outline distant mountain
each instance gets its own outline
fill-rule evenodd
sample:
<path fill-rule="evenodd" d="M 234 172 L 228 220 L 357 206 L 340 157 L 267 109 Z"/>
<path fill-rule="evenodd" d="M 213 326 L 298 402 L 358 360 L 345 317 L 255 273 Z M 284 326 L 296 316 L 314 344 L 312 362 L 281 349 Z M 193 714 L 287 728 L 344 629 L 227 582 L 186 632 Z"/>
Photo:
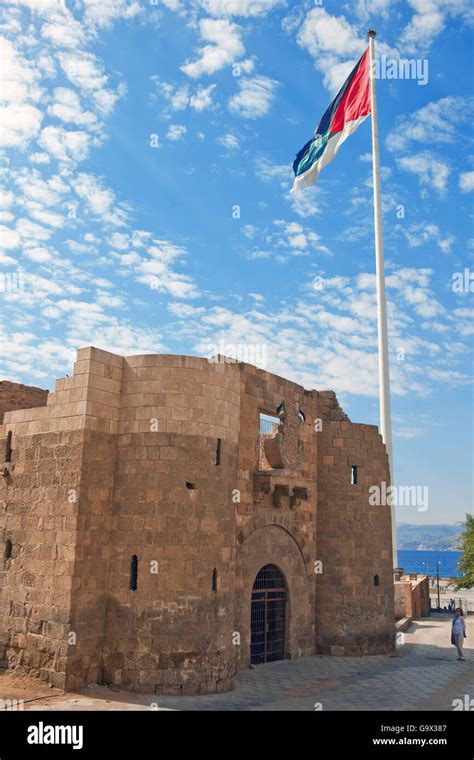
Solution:
<path fill-rule="evenodd" d="M 397 537 L 398 549 L 405 550 L 414 550 L 418 549 L 438 551 L 450 551 L 459 550 L 459 540 L 463 529 L 461 525 L 414 525 L 406 523 L 401 523 L 397 525 Z"/>

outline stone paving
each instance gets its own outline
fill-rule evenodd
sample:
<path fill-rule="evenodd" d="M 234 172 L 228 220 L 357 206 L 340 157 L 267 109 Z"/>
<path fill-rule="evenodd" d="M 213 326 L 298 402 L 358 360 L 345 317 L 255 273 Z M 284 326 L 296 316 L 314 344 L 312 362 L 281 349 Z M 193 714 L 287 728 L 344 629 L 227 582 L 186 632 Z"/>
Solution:
<path fill-rule="evenodd" d="M 401 710 L 452 710 L 454 698 L 474 697 L 474 652 L 473 641 L 466 648 L 466 662 L 457 662 L 455 648 L 450 645 L 450 621 L 441 616 L 417 621 L 404 636 L 404 641 L 394 655 L 359 658 L 319 656 L 264 665 L 240 674 L 236 679 L 236 688 L 230 693 L 196 697 L 158 697 L 117 692 L 103 687 L 92 687 L 82 694 L 66 694 L 35 684 L 36 693 L 24 693 L 25 709 L 38 710 L 147 710 L 154 709 L 204 711 L 314 711 L 320 704 L 322 711 Z M 11 688 L 6 695 L 0 675 L 0 697 L 12 696 Z M 474 640 L 474 625 L 468 619 L 468 636 Z M 20 696 L 21 689 L 17 689 L 16 696 Z"/>

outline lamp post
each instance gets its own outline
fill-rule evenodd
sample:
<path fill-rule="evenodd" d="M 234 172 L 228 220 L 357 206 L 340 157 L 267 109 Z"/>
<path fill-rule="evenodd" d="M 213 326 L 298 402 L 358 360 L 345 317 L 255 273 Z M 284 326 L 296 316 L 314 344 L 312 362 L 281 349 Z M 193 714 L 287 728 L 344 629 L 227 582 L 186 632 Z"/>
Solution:
<path fill-rule="evenodd" d="M 439 567 L 441 563 L 439 560 L 436 564 L 437 576 L 437 590 L 438 608 L 439 611 L 440 607 L 440 590 L 439 579 L 440 581 L 439 574 Z"/>

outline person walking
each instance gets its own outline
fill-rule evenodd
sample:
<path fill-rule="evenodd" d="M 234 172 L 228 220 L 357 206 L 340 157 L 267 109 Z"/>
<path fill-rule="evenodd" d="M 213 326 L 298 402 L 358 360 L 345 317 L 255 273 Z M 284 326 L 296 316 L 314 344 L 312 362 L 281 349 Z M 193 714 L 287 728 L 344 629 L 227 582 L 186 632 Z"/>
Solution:
<path fill-rule="evenodd" d="M 466 627 L 462 609 L 458 607 L 455 610 L 455 615 L 452 621 L 451 643 L 456 646 L 458 655 L 457 660 L 460 661 L 465 661 L 463 649 L 464 638 L 466 638 Z"/>

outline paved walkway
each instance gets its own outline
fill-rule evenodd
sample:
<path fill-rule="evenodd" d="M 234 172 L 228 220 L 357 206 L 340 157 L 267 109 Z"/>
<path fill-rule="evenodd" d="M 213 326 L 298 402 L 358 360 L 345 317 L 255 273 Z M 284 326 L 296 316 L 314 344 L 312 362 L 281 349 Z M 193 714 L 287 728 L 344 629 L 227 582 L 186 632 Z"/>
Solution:
<path fill-rule="evenodd" d="M 22 697 L 25 701 L 25 709 L 36 710 L 141 710 L 160 709 L 175 710 L 314 711 L 319 704 L 323 711 L 340 710 L 453 710 L 453 699 L 474 698 L 474 618 L 467 621 L 470 646 L 466 648 L 466 662 L 457 662 L 455 648 L 450 645 L 450 620 L 429 618 L 415 622 L 404 636 L 404 640 L 395 655 L 358 658 L 319 656 L 264 665 L 237 675 L 235 690 L 226 694 L 195 697 L 158 697 L 118 692 L 102 687 L 91 687 L 81 694 L 65 694 L 35 682 L 33 691 L 30 679 L 19 679 L 13 675 L 0 676 L 0 697 Z"/>

